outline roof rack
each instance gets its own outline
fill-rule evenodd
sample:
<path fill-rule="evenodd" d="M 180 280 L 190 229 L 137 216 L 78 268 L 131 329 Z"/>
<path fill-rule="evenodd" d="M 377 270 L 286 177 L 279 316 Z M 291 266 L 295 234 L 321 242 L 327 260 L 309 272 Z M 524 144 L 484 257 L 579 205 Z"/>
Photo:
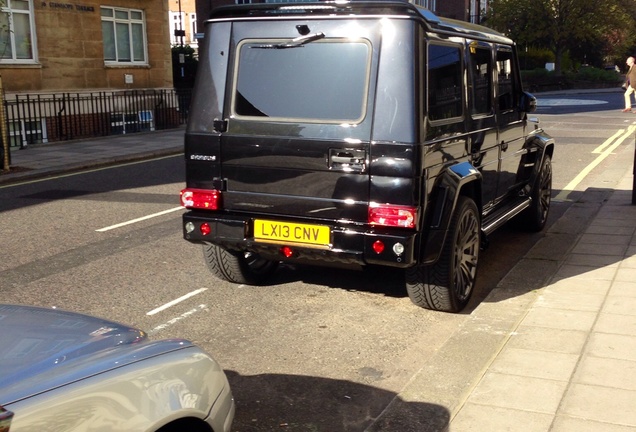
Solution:
<path fill-rule="evenodd" d="M 320 16 L 349 15 L 353 14 L 380 15 L 405 15 L 424 20 L 430 28 L 443 33 L 452 34 L 458 33 L 472 37 L 510 43 L 511 41 L 502 34 L 492 29 L 477 24 L 439 17 L 427 8 L 402 0 L 351 0 L 315 1 L 305 2 L 253 3 L 248 4 L 221 6 L 213 9 L 210 15 L 210 19 L 236 18 L 247 18 L 273 16 L 313 15 Z"/>
<path fill-rule="evenodd" d="M 401 0 L 350 0 L 340 1 L 331 1 L 290 2 L 268 3 L 254 3 L 238 5 L 231 5 L 221 6 L 213 9 L 210 15 L 211 19 L 231 17 L 245 17 L 296 14 L 311 15 L 334 15 L 355 13 L 382 14 L 394 14 L 398 13 L 423 17 L 426 21 L 432 24 L 439 23 L 440 19 L 431 11 L 423 7 Z"/>

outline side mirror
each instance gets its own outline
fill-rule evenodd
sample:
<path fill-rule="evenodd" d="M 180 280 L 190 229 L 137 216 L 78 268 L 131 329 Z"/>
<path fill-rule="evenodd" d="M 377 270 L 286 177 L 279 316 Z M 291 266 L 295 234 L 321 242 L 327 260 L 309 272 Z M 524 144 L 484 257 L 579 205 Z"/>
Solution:
<path fill-rule="evenodd" d="M 0 432 L 9 432 L 12 418 L 13 418 L 13 413 L 5 409 L 0 405 Z"/>
<path fill-rule="evenodd" d="M 529 93 L 524 91 L 522 94 L 520 104 L 520 108 L 522 112 L 530 113 L 535 111 L 537 107 L 537 103 L 536 99 L 533 95 Z"/>

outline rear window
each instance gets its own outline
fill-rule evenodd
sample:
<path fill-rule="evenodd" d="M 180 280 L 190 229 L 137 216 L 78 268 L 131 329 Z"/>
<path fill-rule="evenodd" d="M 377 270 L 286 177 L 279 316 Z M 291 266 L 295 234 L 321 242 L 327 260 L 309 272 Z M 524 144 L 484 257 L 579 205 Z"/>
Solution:
<path fill-rule="evenodd" d="M 358 123 L 364 119 L 366 108 L 370 69 L 371 47 L 368 40 L 325 39 L 290 48 L 277 48 L 289 40 L 245 40 L 239 44 L 232 99 L 232 112 L 235 117 L 248 117 L 255 120 L 270 120 L 297 122 Z"/>

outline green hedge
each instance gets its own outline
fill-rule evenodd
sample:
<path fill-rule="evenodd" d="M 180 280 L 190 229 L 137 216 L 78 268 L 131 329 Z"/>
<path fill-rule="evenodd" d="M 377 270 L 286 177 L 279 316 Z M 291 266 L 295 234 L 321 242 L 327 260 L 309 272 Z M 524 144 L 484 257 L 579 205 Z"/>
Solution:
<path fill-rule="evenodd" d="M 574 72 L 569 71 L 565 72 L 560 76 L 556 76 L 554 71 L 549 71 L 543 68 L 521 71 L 522 80 L 525 89 L 531 92 L 582 88 L 608 88 L 619 87 L 624 80 L 624 76 L 613 71 L 591 67 L 581 67 L 578 71 Z"/>

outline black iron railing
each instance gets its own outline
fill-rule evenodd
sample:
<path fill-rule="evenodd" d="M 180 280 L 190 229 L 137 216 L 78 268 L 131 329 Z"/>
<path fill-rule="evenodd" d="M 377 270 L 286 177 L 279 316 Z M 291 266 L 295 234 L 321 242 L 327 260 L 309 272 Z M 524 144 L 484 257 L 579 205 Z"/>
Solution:
<path fill-rule="evenodd" d="M 47 95 L 21 95 L 7 96 L 5 104 L 10 147 L 21 147 L 34 144 L 120 134 L 175 128 L 186 123 L 191 95 L 191 89 L 153 89 L 110 92 L 78 93 L 63 93 Z"/>

